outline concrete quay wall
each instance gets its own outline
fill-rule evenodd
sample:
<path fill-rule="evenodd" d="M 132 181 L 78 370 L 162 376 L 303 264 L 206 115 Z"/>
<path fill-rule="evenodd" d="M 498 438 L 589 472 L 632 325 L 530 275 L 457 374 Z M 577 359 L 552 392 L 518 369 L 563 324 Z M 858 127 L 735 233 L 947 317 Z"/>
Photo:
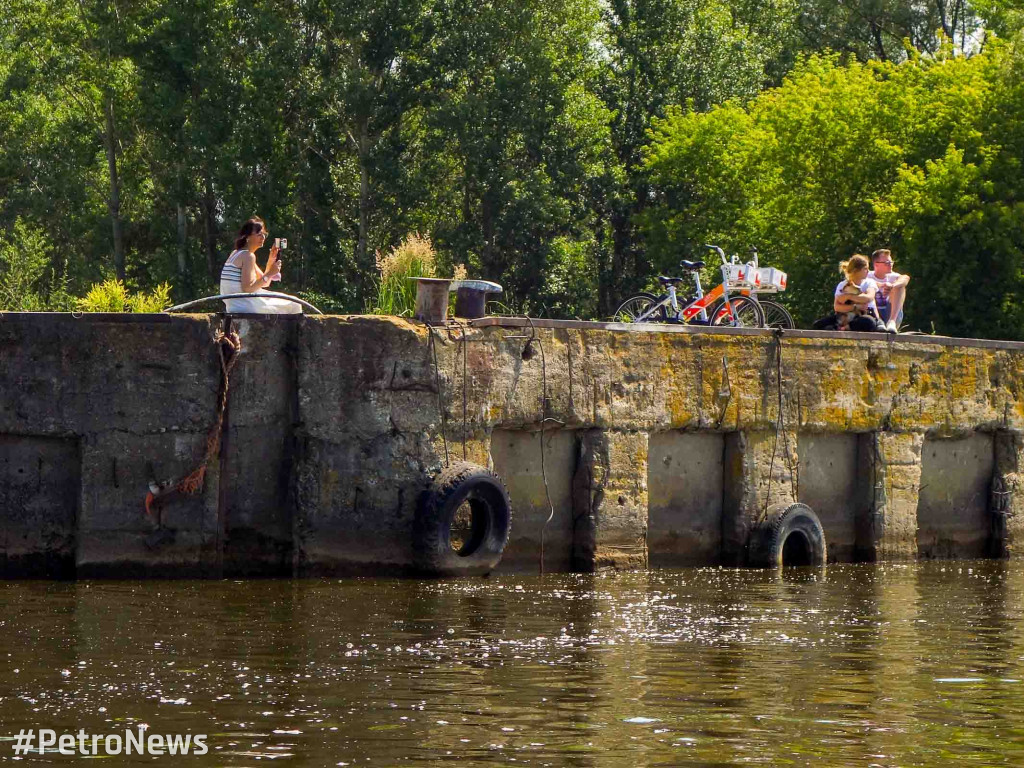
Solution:
<path fill-rule="evenodd" d="M 189 576 L 408 573 L 412 560 L 412 524 L 421 495 L 445 462 L 466 459 L 493 468 L 506 482 L 513 504 L 512 535 L 500 568 L 538 569 L 543 536 L 545 570 L 745 564 L 749 535 L 770 505 L 800 500 L 815 509 L 824 527 L 831 561 L 1014 556 L 1024 549 L 1024 344 L 879 335 L 684 328 L 493 318 L 437 329 L 394 318 L 7 314 L 0 314 L 0 570 L 6 576 Z M 183 477 L 197 465 L 216 415 L 221 373 L 215 337 L 226 325 L 241 335 L 242 349 L 232 373 L 222 444 L 198 494 L 167 496 L 154 519 L 142 506 L 150 481 Z"/>

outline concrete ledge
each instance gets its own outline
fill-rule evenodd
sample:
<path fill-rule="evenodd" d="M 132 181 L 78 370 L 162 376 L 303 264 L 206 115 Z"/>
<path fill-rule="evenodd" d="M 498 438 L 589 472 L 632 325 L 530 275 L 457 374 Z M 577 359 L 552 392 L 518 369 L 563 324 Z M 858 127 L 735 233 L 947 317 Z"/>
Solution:
<path fill-rule="evenodd" d="M 833 558 L 881 560 L 1024 552 L 1024 343 L 875 334 L 716 328 L 489 317 L 439 328 L 393 317 L 0 313 L 0 535 L 6 575 L 264 575 L 410 572 L 413 524 L 422 493 L 446 462 L 463 458 L 492 467 L 507 481 L 515 507 L 507 568 L 534 568 L 544 534 L 547 569 L 744 563 L 746 544 L 767 505 L 803 501 L 819 508 Z M 205 488 L 194 496 L 167 498 L 158 519 L 147 519 L 142 505 L 151 480 L 178 479 L 195 467 L 216 418 L 221 376 L 215 333 L 228 323 L 241 333 L 243 348 L 231 376 L 221 454 L 207 468 Z"/>
<path fill-rule="evenodd" d="M 901 345 L 910 344 L 933 344 L 941 346 L 991 349 L 1024 350 L 1024 342 L 978 339 L 968 339 L 915 333 L 891 334 L 841 331 L 783 330 L 697 326 L 654 323 L 629 323 L 542 319 L 519 317 L 500 317 L 490 316 L 465 322 L 469 327 L 546 328 L 568 330 L 602 330 L 632 333 L 662 333 L 692 335 L 731 336 L 751 336 L 767 338 L 843 340 Z"/>

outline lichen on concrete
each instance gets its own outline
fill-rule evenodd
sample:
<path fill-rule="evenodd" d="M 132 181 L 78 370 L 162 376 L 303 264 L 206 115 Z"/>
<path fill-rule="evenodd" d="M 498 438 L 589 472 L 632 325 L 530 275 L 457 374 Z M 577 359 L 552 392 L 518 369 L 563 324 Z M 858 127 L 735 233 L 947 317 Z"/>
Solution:
<path fill-rule="evenodd" d="M 853 520 L 830 517 L 846 544 L 835 551 L 866 560 L 919 557 L 918 536 L 932 536 L 949 555 L 978 545 L 980 534 L 944 520 L 934 496 L 921 508 L 921 488 L 931 483 L 922 451 L 935 441 L 970 441 L 978 449 L 934 462 L 955 482 L 982 483 L 989 471 L 994 492 L 972 515 L 1003 513 L 991 534 L 993 551 L 1018 554 L 1022 521 L 1021 436 L 1024 432 L 1024 345 L 919 337 L 641 327 L 492 318 L 435 329 L 413 321 L 382 317 L 232 318 L 243 337 L 243 352 L 233 375 L 225 446 L 199 497 L 168 500 L 162 522 L 146 518 L 141 503 L 149 480 L 181 476 L 192 468 L 214 417 L 220 372 L 213 336 L 225 320 L 217 316 L 132 318 L 5 315 L 0 330 L 3 355 L 0 437 L 12 452 L 33 451 L 49 484 L 70 484 L 76 492 L 25 499 L 24 483 L 0 512 L 18 544 L 5 550 L 9 558 L 38 559 L 50 551 L 77 572 L 162 571 L 212 575 L 228 573 L 403 573 L 410 563 L 412 520 L 433 476 L 449 461 L 461 458 L 502 469 L 512 489 L 514 561 L 523 567 L 537 554 L 552 487 L 560 501 L 552 562 L 583 569 L 644 566 L 650 561 L 649 508 L 659 498 L 659 539 L 678 548 L 684 536 L 707 562 L 742 564 L 747 537 L 766 504 L 814 498 L 828 505 L 827 479 L 834 470 L 865 501 L 840 505 Z M 720 517 L 715 535 L 702 536 L 687 520 L 710 520 L 694 498 L 649 484 L 683 482 L 648 464 L 653 445 L 661 457 L 675 445 L 718 446 L 711 461 L 724 487 L 710 505 Z M 811 436 L 852 435 L 859 447 L 839 450 L 836 466 L 801 474 L 799 445 Z M 48 537 L 26 538 L 25 509 L 39 503 L 57 507 Z M 534 446 L 544 431 L 557 472 L 542 495 Z M 687 434 L 718 436 L 710 441 L 675 440 Z M 496 463 L 495 434 L 506 442 Z"/>

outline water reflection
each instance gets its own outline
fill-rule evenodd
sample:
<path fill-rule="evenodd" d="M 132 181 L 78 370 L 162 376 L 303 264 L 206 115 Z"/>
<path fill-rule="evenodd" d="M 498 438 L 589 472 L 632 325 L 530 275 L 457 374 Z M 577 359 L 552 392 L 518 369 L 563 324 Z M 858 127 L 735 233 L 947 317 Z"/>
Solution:
<path fill-rule="evenodd" d="M 19 582 L 1 586 L 0 737 L 31 727 L 110 734 L 143 723 L 163 733 L 208 733 L 212 756 L 183 759 L 184 764 L 253 765 L 275 757 L 310 765 L 458 761 L 468 765 L 518 764 L 563 766 L 796 764 L 905 766 L 946 764 L 952 760 L 994 764 L 1024 763 L 1024 644 L 1021 627 L 1024 565 L 1000 562 L 938 562 L 918 564 L 834 566 L 776 573 L 712 569 L 610 575 L 504 576 L 498 579 L 430 582 L 379 580 L 266 582 L 78 583 Z M 0 759 L 10 759 L 10 741 L 0 741 Z M 118 763 L 149 762 L 152 758 L 121 756 Z"/>

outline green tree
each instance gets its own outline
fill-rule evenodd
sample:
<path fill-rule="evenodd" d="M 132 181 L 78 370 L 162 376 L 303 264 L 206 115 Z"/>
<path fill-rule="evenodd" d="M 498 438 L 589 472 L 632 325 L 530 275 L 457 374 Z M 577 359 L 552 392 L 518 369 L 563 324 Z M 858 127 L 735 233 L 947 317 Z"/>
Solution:
<path fill-rule="evenodd" d="M 651 201 L 651 190 L 642 158 L 653 123 L 673 108 L 700 113 L 731 98 L 745 100 L 757 95 L 782 52 L 793 4 L 784 1 L 767 9 L 760 4 L 717 0 L 613 0 L 607 4 L 603 19 L 602 47 L 607 51 L 601 79 L 601 95 L 613 115 L 611 141 L 624 173 L 624 183 L 611 195 L 608 207 L 613 244 L 610 262 L 602 269 L 602 283 L 612 288 L 601 303 L 607 315 L 624 295 L 639 287 L 650 268 L 647 245 L 635 225 Z"/>
<path fill-rule="evenodd" d="M 135 199 L 144 194 L 138 170 L 134 94 L 137 72 L 123 51 L 123 26 L 114 6 L 106 2 L 74 3 L 69 0 L 34 1 L 6 0 L 3 15 L 13 21 L 0 34 L 0 45 L 9 58 L 0 107 L 0 126 L 6 139 L 2 169 L 3 179 L 13 190 L 1 202 L 8 223 L 21 213 L 30 213 L 63 247 L 62 254 L 74 253 L 76 271 L 94 276 L 108 264 L 120 276 L 125 275 L 127 247 L 126 220 L 136 209 L 125 205 L 125 188 L 129 186 Z M 83 222 L 100 215 L 100 205 L 105 211 L 111 238 L 104 238 L 91 226 L 81 227 Z M 85 214 L 67 215 L 85 208 Z"/>
<path fill-rule="evenodd" d="M 1015 49 L 993 43 L 984 54 L 964 59 L 947 49 L 934 57 L 916 57 L 902 63 L 839 64 L 836 58 L 813 57 L 800 65 L 780 88 L 767 91 L 745 107 L 732 102 L 702 115 L 676 111 L 659 125 L 646 161 L 657 190 L 657 203 L 642 221 L 655 263 L 665 265 L 686 245 L 713 240 L 740 251 L 753 244 L 760 247 L 762 262 L 778 265 L 791 274 L 788 300 L 803 324 L 828 310 L 841 258 L 891 245 L 898 264 L 913 277 L 907 320 L 922 329 L 959 334 L 1020 338 L 1024 333 L 1017 311 L 1024 288 L 1019 232 L 1019 166 L 1022 149 L 1019 126 L 1022 103 Z"/>
<path fill-rule="evenodd" d="M 452 261 L 465 261 L 472 276 L 497 279 L 504 284 L 510 301 L 521 310 L 550 313 L 562 292 L 561 283 L 550 275 L 562 269 L 561 259 L 571 253 L 554 243 L 579 243 L 593 259 L 601 227 L 594 199 L 600 197 L 617 171 L 608 143 L 608 112 L 595 93 L 596 55 L 592 43 L 599 18 L 596 6 L 588 0 L 562 0 L 554 3 L 501 1 L 480 7 L 460 1 L 436 6 L 428 49 L 422 62 L 421 84 L 425 152 L 446 160 L 433 166 L 446 175 L 431 228 L 436 245 Z M 597 285 L 591 282 L 586 290 L 596 297 Z"/>

